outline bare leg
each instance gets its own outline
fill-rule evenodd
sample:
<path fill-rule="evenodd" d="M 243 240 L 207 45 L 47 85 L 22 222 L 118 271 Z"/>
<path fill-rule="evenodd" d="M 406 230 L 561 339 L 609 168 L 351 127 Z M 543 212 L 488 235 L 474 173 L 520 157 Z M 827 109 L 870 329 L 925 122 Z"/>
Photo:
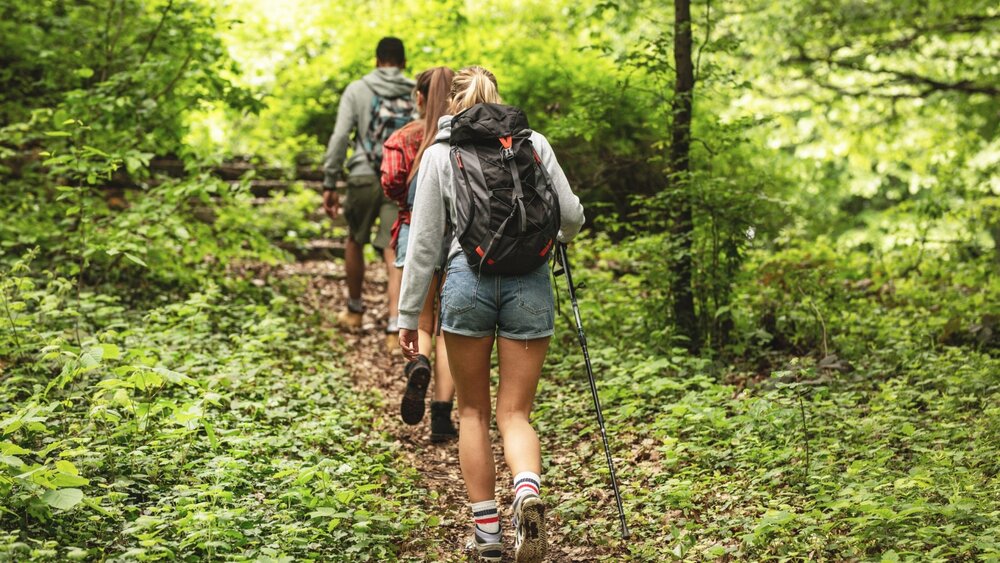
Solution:
<path fill-rule="evenodd" d="M 365 270 L 363 251 L 364 247 L 348 235 L 345 251 L 345 266 L 349 296 L 352 299 L 361 299 Z"/>
<path fill-rule="evenodd" d="M 539 441 L 529 419 L 542 367 L 549 344 L 550 337 L 524 341 L 500 337 L 498 343 L 500 382 L 498 390 L 496 412 L 498 428 L 503 439 L 505 460 L 513 476 L 526 470 L 541 475 L 541 457 Z"/>
<path fill-rule="evenodd" d="M 472 338 L 444 332 L 450 364 L 456 368 L 453 374 L 457 392 L 460 425 L 459 442 L 459 461 L 471 503 L 495 499 L 496 469 L 490 442 L 489 429 L 491 410 L 489 371 L 494 337 Z"/>
<path fill-rule="evenodd" d="M 434 305 L 433 301 L 436 296 L 436 284 L 432 281 L 422 310 L 418 319 L 418 352 L 429 359 L 433 348 L 434 314 Z"/>
<path fill-rule="evenodd" d="M 455 395 L 455 384 L 453 380 L 444 339 L 439 337 L 436 341 L 436 354 L 434 366 L 434 386 L 433 401 L 451 402 Z"/>
<path fill-rule="evenodd" d="M 389 317 L 398 317 L 398 306 L 402 276 L 402 269 L 395 267 L 396 251 L 388 246 L 383 251 L 383 257 L 386 265 L 388 281 L 387 287 L 388 307 L 388 313 Z"/>
<path fill-rule="evenodd" d="M 455 389 L 450 370 L 444 339 L 440 337 L 434 342 L 435 318 L 437 313 L 436 302 L 438 288 L 443 286 L 443 280 L 439 282 L 439 277 L 444 274 L 435 274 L 425 300 L 424 306 L 419 319 L 419 347 L 420 353 L 430 358 L 432 348 L 436 353 L 434 361 L 434 388 L 433 401 L 451 402 L 454 396 Z"/>

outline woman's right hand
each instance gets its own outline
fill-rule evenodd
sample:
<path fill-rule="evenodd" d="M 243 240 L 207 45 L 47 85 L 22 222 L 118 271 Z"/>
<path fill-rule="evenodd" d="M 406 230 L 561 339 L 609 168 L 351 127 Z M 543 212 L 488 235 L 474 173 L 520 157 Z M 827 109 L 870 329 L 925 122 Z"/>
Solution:
<path fill-rule="evenodd" d="M 418 348 L 418 331 L 414 329 L 399 328 L 399 342 L 405 357 L 409 360 L 416 359 L 419 353 Z"/>

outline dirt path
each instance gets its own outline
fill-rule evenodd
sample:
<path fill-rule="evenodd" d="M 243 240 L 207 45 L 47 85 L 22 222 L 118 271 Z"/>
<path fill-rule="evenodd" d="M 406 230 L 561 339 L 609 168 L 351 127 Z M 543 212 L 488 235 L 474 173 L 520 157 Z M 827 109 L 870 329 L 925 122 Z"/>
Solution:
<path fill-rule="evenodd" d="M 340 333 L 350 351 L 344 363 L 351 370 L 355 386 L 363 390 L 377 389 L 383 396 L 382 410 L 375 423 L 378 429 L 396 437 L 406 462 L 418 470 L 423 488 L 438 494 L 424 497 L 423 511 L 441 518 L 441 523 L 422 537 L 411 538 L 401 546 L 401 559 L 415 561 L 477 561 L 464 548 L 470 534 L 470 522 L 457 454 L 457 443 L 432 444 L 429 439 L 429 412 L 420 424 L 408 427 L 399 417 L 399 401 L 406 385 L 402 372 L 404 361 L 401 355 L 390 355 L 385 343 L 386 302 L 384 268 L 369 268 L 363 297 L 367 308 L 363 329 L 355 333 Z M 345 304 L 346 296 L 342 261 L 310 261 L 280 267 L 281 275 L 297 277 L 305 282 L 305 304 L 314 310 L 328 312 L 329 323 Z M 550 561 L 589 561 L 617 559 L 607 546 L 591 546 L 571 545 L 562 532 L 559 517 L 549 512 Z M 509 509 L 512 498 L 509 485 L 512 477 L 506 467 L 494 428 L 494 454 L 497 461 L 498 503 L 501 508 L 501 520 L 505 536 L 505 561 L 513 561 L 513 538 Z M 572 448 L 564 446 L 551 453 L 555 460 L 573 455 Z M 563 482 L 575 480 L 570 475 Z"/>

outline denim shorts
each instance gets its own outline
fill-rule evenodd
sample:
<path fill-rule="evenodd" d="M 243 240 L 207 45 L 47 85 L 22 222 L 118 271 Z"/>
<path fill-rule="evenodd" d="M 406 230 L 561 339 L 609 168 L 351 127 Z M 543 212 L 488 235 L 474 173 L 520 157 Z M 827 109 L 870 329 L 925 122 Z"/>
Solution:
<path fill-rule="evenodd" d="M 406 252 L 410 227 L 410 225 L 405 223 L 400 225 L 397 241 L 396 254 L 396 259 L 394 265 L 398 268 L 402 268 L 405 262 Z"/>
<path fill-rule="evenodd" d="M 549 265 L 543 264 L 533 271 L 522 275 L 503 275 L 477 274 L 464 255 L 460 253 L 450 261 L 442 294 L 442 310 L 441 325 L 443 331 L 470 337 L 484 337 L 496 335 L 509 339 L 526 340 L 551 336 L 554 331 L 554 304 Z"/>

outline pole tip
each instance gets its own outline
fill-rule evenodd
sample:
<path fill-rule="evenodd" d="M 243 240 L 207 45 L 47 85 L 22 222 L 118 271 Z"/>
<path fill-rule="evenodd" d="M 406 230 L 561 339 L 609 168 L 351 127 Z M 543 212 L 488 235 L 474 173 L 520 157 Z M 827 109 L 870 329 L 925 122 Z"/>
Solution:
<path fill-rule="evenodd" d="M 622 529 L 622 539 L 624 540 L 628 540 L 631 536 L 630 530 L 629 530 L 627 526 L 623 524 Z"/>

